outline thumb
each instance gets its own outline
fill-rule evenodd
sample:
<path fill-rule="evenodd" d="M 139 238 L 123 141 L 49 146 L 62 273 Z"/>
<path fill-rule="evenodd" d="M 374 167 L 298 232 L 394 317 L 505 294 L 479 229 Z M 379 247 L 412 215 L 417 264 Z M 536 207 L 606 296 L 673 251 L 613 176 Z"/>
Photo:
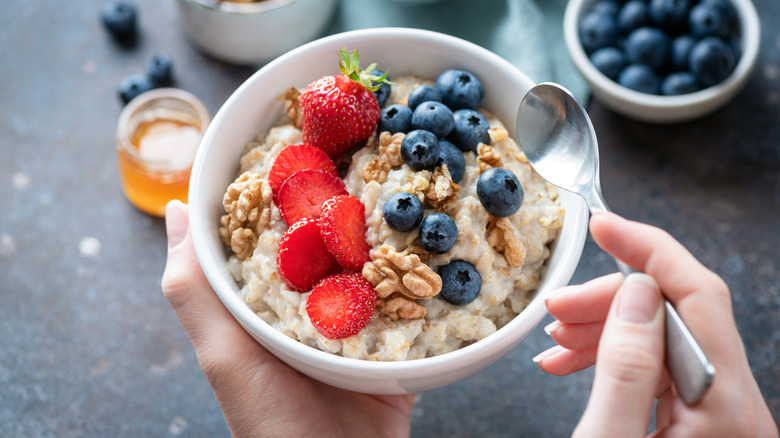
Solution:
<path fill-rule="evenodd" d="M 664 349 L 664 321 L 663 302 L 659 287 L 653 278 L 645 274 L 635 273 L 626 277 L 613 302 L 599 342 L 593 387 L 586 410 L 575 431 L 574 436 L 610 436 L 633 437 L 646 435 L 657 387 L 663 371 Z"/>

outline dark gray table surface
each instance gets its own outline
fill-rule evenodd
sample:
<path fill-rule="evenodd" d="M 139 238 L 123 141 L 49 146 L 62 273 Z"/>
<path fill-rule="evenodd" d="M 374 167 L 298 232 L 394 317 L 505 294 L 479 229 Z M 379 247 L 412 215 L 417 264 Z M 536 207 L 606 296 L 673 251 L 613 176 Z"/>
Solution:
<path fill-rule="evenodd" d="M 121 106 L 115 88 L 124 75 L 142 70 L 145 59 L 160 50 L 174 57 L 177 85 L 198 95 L 213 113 L 254 69 L 223 64 L 204 56 L 190 46 L 177 22 L 172 1 L 140 0 L 142 39 L 133 51 L 116 47 L 101 27 L 97 14 L 105 1 L 57 2 L 38 0 L 8 0 L 0 13 L 0 154 L 0 437 L 213 437 L 229 435 L 222 415 L 200 370 L 187 337 L 161 293 L 159 285 L 166 254 L 164 222 L 138 212 L 122 197 L 115 168 L 114 129 Z M 665 228 L 706 265 L 721 274 L 732 288 L 735 314 L 756 377 L 776 420 L 780 421 L 780 326 L 780 110 L 780 4 L 774 0 L 755 0 L 763 26 L 762 47 L 758 65 L 746 88 L 725 108 L 696 122 L 667 126 L 639 123 L 611 112 L 595 100 L 588 107 L 600 139 L 603 189 L 612 207 L 625 216 Z M 552 377 L 540 371 L 530 358 L 553 343 L 540 328 L 498 363 L 457 384 L 421 394 L 413 413 L 413 437 L 473 436 L 567 437 L 584 409 L 590 389 L 592 369 L 569 377 Z M 613 262 L 589 239 L 572 282 L 580 282 L 614 271 Z"/>

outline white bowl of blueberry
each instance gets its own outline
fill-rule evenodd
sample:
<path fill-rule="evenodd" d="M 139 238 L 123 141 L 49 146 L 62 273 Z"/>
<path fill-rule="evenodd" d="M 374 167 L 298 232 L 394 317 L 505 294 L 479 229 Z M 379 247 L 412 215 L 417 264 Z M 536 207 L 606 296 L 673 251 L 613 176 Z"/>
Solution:
<path fill-rule="evenodd" d="M 574 63 L 592 88 L 593 96 L 615 111 L 639 120 L 657 123 L 670 123 L 687 121 L 706 115 L 728 103 L 745 84 L 755 66 L 760 43 L 760 27 L 757 13 L 751 0 L 570 0 L 564 16 L 564 35 L 566 44 Z"/>
<path fill-rule="evenodd" d="M 296 49 L 267 64 L 244 83 L 223 105 L 205 133 L 194 163 L 189 192 L 191 231 L 199 262 L 222 303 L 257 341 L 298 371 L 335 386 L 367 393 L 405 393 L 431 389 L 458 381 L 498 360 L 533 330 L 546 313 L 544 298 L 549 291 L 568 283 L 579 260 L 587 231 L 588 209 L 576 195 L 558 191 L 533 171 L 515 141 L 516 106 L 534 83 L 507 61 L 476 45 L 444 34 L 412 29 L 381 28 L 349 32 L 324 38 Z M 372 92 L 351 79 L 353 50 L 368 74 L 370 62 L 389 75 L 392 85 Z"/>

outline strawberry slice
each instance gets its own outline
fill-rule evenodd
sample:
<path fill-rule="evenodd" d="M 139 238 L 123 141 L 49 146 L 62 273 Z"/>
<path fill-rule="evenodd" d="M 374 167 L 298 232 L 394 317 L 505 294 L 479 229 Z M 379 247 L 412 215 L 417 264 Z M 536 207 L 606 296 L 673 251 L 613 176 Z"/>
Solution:
<path fill-rule="evenodd" d="M 338 271 L 340 267 L 325 245 L 321 236 L 317 219 L 311 218 L 304 218 L 290 226 L 281 239 L 277 253 L 277 272 L 286 285 L 294 291 L 305 292 L 311 290 L 317 282 L 328 275 Z"/>
<path fill-rule="evenodd" d="M 342 195 L 327 200 L 322 206 L 320 222 L 320 229 L 326 246 L 341 266 L 352 271 L 361 271 L 364 263 L 370 261 L 369 252 L 370 248 L 366 240 L 365 208 L 361 201 L 354 196 Z"/>
<path fill-rule="evenodd" d="M 318 148 L 304 144 L 299 144 L 295 145 L 290 145 L 281 150 L 275 158 L 268 175 L 268 183 L 272 189 L 273 198 L 276 203 L 279 190 L 286 179 L 297 171 L 305 169 L 314 169 L 324 171 L 338 177 L 337 169 L 335 163 L 328 156 L 325 152 Z"/>
<path fill-rule="evenodd" d="M 279 190 L 277 198 L 277 205 L 283 218 L 287 224 L 292 224 L 303 218 L 315 218 L 320 216 L 322 204 L 327 200 L 335 196 L 347 194 L 345 184 L 340 178 L 322 170 L 304 169 L 296 172 L 287 178 Z"/>
<path fill-rule="evenodd" d="M 306 307 L 309 318 L 316 329 L 324 336 L 330 339 L 341 339 L 357 334 L 367 325 L 373 315 L 376 304 L 377 294 L 370 283 L 358 273 L 342 273 L 326 277 L 313 289 L 307 300 Z"/>

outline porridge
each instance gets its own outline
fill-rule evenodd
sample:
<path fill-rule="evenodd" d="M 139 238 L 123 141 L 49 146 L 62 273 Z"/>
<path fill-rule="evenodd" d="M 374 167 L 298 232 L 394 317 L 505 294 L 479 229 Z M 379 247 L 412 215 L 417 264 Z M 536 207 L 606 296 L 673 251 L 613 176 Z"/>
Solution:
<path fill-rule="evenodd" d="M 275 126 L 248 144 L 240 161 L 239 177 L 226 190 L 220 235 L 232 252 L 227 265 L 240 287 L 241 298 L 263 320 L 281 332 L 305 344 L 330 353 L 357 359 L 391 361 L 418 359 L 446 353 L 483 339 L 509 322 L 526 307 L 539 286 L 551 245 L 558 235 L 565 216 L 555 188 L 534 172 L 515 141 L 509 136 L 502 122 L 483 108 L 478 109 L 488 124 L 486 139 L 462 154 L 462 165 L 448 166 L 446 159 L 421 170 L 414 170 L 418 156 L 405 155 L 403 141 L 413 133 L 382 131 L 384 118 L 370 137 L 336 160 L 332 169 L 307 172 L 330 184 L 333 179 L 335 197 L 360 200 L 364 231 L 359 247 L 368 253 L 347 262 L 337 256 L 338 265 L 328 267 L 329 279 L 347 275 L 357 278 L 372 297 L 358 329 L 337 336 L 313 322 L 313 295 L 327 281 L 288 282 L 289 273 L 282 271 L 280 251 L 288 244 L 290 229 L 317 228 L 277 204 L 285 201 L 292 179 L 272 188 L 277 157 L 291 145 L 304 144 L 300 90 L 291 89 L 286 93 L 287 115 Z M 510 206 L 511 214 L 497 214 L 504 204 L 485 200 L 481 177 L 488 173 L 513 175 L 519 183 L 519 208 Z M 413 90 L 424 84 L 434 89 L 434 81 L 412 76 L 394 77 L 384 108 L 411 103 Z M 405 203 L 400 220 L 407 220 L 407 205 L 422 206 L 416 225 L 402 231 L 386 210 L 399 202 Z M 321 225 L 329 216 L 336 225 L 349 220 L 334 208 L 343 205 L 328 199 L 312 220 Z M 457 227 L 446 247 L 424 231 L 432 226 L 447 238 L 447 228 Z M 463 280 L 464 272 L 468 278 L 452 291 L 451 282 Z M 315 261 L 312 270 L 316 271 L 322 265 Z"/>

